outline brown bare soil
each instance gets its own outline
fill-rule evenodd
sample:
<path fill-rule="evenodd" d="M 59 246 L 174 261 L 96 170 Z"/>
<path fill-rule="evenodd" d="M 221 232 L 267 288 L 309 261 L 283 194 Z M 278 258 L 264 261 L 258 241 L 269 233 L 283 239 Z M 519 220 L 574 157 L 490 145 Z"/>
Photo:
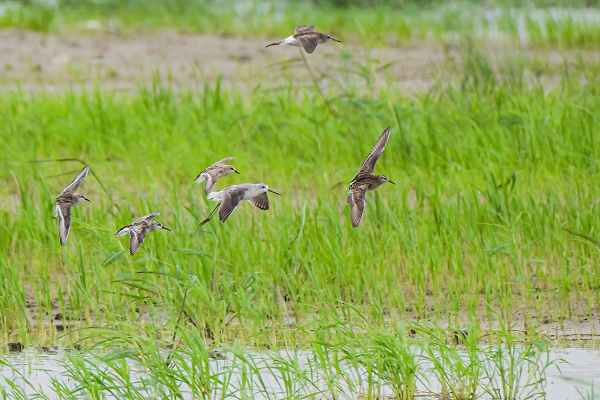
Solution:
<path fill-rule="evenodd" d="M 277 86 L 286 77 L 310 80 L 298 49 L 288 46 L 264 48 L 272 39 L 252 39 L 226 38 L 213 35 L 189 35 L 169 31 L 126 37 L 104 34 L 97 36 L 83 36 L 67 35 L 49 36 L 38 33 L 11 29 L 0 31 L 0 87 L 13 90 L 19 86 L 25 90 L 38 88 L 41 82 L 48 91 L 62 91 L 67 86 L 78 87 L 93 87 L 94 82 L 107 89 L 134 90 L 140 84 L 151 82 L 158 72 L 163 79 L 169 77 L 173 86 L 190 88 L 201 87 L 206 83 L 213 84 L 220 74 L 225 85 L 252 88 L 259 84 L 269 87 Z M 432 67 L 447 59 L 441 44 L 422 42 L 407 46 L 372 50 L 368 55 L 362 47 L 347 45 L 341 47 L 336 43 L 323 45 L 307 59 L 316 76 L 335 73 L 343 79 L 356 79 L 358 71 L 356 63 L 364 64 L 366 56 L 376 60 L 374 70 L 391 62 L 384 72 L 393 74 L 397 82 L 419 91 L 428 89 L 433 82 L 430 74 Z"/>

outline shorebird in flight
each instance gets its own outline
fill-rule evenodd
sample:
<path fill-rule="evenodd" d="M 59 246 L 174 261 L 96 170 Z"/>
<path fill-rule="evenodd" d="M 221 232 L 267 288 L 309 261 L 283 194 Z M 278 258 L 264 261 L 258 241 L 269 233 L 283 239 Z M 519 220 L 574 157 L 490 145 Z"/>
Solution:
<path fill-rule="evenodd" d="M 133 256 L 143 243 L 147 233 L 162 229 L 169 231 L 172 231 L 164 226 L 159 222 L 151 220 L 159 215 L 159 213 L 152 213 L 138 219 L 131 224 L 124 227 L 115 233 L 115 235 L 123 237 L 126 233 L 130 235 L 130 254 Z"/>
<path fill-rule="evenodd" d="M 205 194 L 208 195 L 212 190 L 216 183 L 219 178 L 226 176 L 232 173 L 239 173 L 234 166 L 228 165 L 227 166 L 227 162 L 234 159 L 234 157 L 228 157 L 216 162 L 202 171 L 195 180 L 195 182 L 200 183 L 205 181 L 204 188 Z"/>
<path fill-rule="evenodd" d="M 200 224 L 202 226 L 211 219 L 218 208 L 219 214 L 219 220 L 224 223 L 242 201 L 246 200 L 256 207 L 262 210 L 269 210 L 269 200 L 267 192 L 270 192 L 279 195 L 281 194 L 270 189 L 264 184 L 240 184 L 225 188 L 218 192 L 212 192 L 207 196 L 209 200 L 220 202 L 207 219 Z"/>
<path fill-rule="evenodd" d="M 341 42 L 327 34 L 315 32 L 315 26 L 297 26 L 292 36 L 274 43 L 270 44 L 264 47 L 280 45 L 289 45 L 297 47 L 303 47 L 306 52 L 310 54 L 314 52 L 318 45 L 331 40 L 342 43 Z"/>
<path fill-rule="evenodd" d="M 61 194 L 57 197 L 55 213 L 58 218 L 58 229 L 60 240 L 60 244 L 64 246 L 69 235 L 71 224 L 71 208 L 84 201 L 91 202 L 82 194 L 76 193 L 75 191 L 83 182 L 89 171 L 89 166 L 85 166 L 79 174 L 75 178 L 70 185 L 65 188 Z"/>
<path fill-rule="evenodd" d="M 358 227 L 363 217 L 364 209 L 366 201 L 366 192 L 374 189 L 387 182 L 394 184 L 386 175 L 377 175 L 373 174 L 375 165 L 378 159 L 383 153 L 390 134 L 390 126 L 382 134 L 367 157 L 362 164 L 358 172 L 353 179 L 350 184 L 347 202 L 351 208 L 351 221 L 354 228 Z"/>

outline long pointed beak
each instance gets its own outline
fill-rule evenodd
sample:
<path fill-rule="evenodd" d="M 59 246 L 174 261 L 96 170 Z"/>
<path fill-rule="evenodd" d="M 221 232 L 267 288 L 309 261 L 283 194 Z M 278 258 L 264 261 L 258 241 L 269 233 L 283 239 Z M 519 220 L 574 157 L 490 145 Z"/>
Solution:
<path fill-rule="evenodd" d="M 265 48 L 272 46 L 276 46 L 279 44 L 277 43 L 272 43 L 267 45 L 266 44 Z"/>
<path fill-rule="evenodd" d="M 85 197 L 83 197 L 83 199 L 89 202 L 92 202 L 90 200 Z"/>
<path fill-rule="evenodd" d="M 169 231 L 171 231 L 171 230 L 163 226 L 162 225 L 162 229 Z"/>
<path fill-rule="evenodd" d="M 241 174 L 236 170 L 233 171 L 237 174 Z"/>
<path fill-rule="evenodd" d="M 281 196 L 281 194 L 269 189 L 267 190 L 270 192 Z"/>
<path fill-rule="evenodd" d="M 388 181 L 388 182 L 393 184 L 395 185 L 397 184 L 391 181 Z"/>
<path fill-rule="evenodd" d="M 331 40 L 341 43 L 341 41 L 334 38 L 331 38 Z"/>

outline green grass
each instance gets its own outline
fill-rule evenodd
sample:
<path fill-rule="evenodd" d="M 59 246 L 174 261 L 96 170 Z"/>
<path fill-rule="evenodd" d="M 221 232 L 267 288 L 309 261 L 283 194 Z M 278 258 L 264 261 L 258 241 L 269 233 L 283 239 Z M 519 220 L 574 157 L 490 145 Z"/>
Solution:
<path fill-rule="evenodd" d="M 264 373 L 281 376 L 281 392 L 289 399 L 324 393 L 333 398 L 346 391 L 375 399 L 385 383 L 397 398 L 408 399 L 425 390 L 456 400 L 484 394 L 506 399 L 536 396 L 543 390 L 544 373 L 549 367 L 547 335 L 537 330 L 544 322 L 595 318 L 600 285 L 597 244 L 562 228 L 597 240 L 600 144 L 596 138 L 600 93 L 594 83 L 598 63 L 582 61 L 551 72 L 558 78 L 552 89 L 527 76 L 529 70 L 547 72 L 544 60 L 515 58 L 493 65 L 470 40 L 460 45 L 461 62 L 444 72 L 444 78 L 427 93 L 406 92 L 381 74 L 373 74 L 378 62 L 370 60 L 356 73 L 320 92 L 311 81 L 296 85 L 290 76 L 279 88 L 223 89 L 220 80 L 195 90 L 174 90 L 161 78 L 134 93 L 116 93 L 100 89 L 46 93 L 4 92 L 0 98 L 0 320 L 1 343 L 18 340 L 30 346 L 79 341 L 89 346 L 83 356 L 73 352 L 64 362 L 65 373 L 79 389 L 53 381 L 56 396 L 102 398 L 111 394 L 128 398 L 177 397 L 187 389 L 197 398 L 270 396 Z M 229 155 L 241 174 L 224 177 L 217 186 L 264 182 L 283 196 L 271 196 L 271 209 L 265 212 L 243 203 L 224 225 L 215 218 L 200 229 L 199 224 L 213 207 L 193 180 L 204 167 Z M 385 127 L 392 126 L 390 141 L 375 170 L 397 182 L 370 192 L 364 218 L 358 230 L 351 227 L 346 203 L 347 185 Z M 74 208 L 71 233 L 66 247 L 60 247 L 53 210 L 55 198 L 86 163 L 93 170 L 79 190 L 93 201 Z M 128 240 L 113 233 L 139 216 L 158 211 L 158 220 L 173 231 L 151 232 L 135 257 L 127 254 Z M 214 343 L 228 351 L 229 360 L 218 365 L 208 353 Z M 71 329 L 58 333 L 50 321 L 59 311 Z M 2 395 L 25 398 L 18 387 L 6 380 Z M 468 335 L 455 345 L 455 330 L 467 329 Z M 160 348 L 174 339 L 177 346 L 173 353 Z M 302 349 L 283 355 L 278 349 Z M 0 363 L 13 368 L 4 356 Z"/>
<path fill-rule="evenodd" d="M 160 298 L 167 312 L 178 307 L 183 287 L 190 288 L 189 312 L 200 325 L 208 323 L 216 334 L 232 319 L 256 321 L 255 330 L 271 319 L 287 314 L 301 321 L 322 304 L 342 300 L 364 309 L 377 324 L 385 319 L 428 318 L 451 321 L 489 316 L 490 306 L 509 321 L 515 310 L 525 307 L 529 315 L 559 319 L 589 313 L 598 289 L 598 266 L 590 259 L 597 250 L 593 244 L 566 233 L 563 227 L 595 237 L 599 145 L 593 135 L 598 120 L 594 113 L 600 98 L 593 84 L 582 88 L 575 79 L 566 78 L 549 94 L 514 83 L 495 84 L 475 52 L 460 92 L 450 89 L 410 98 L 381 86 L 378 98 L 345 97 L 343 93 L 328 93 L 332 115 L 312 87 L 285 87 L 280 90 L 256 90 L 249 94 L 206 88 L 198 92 L 175 92 L 158 84 L 133 95 L 104 93 L 8 94 L 1 99 L 2 153 L 7 155 L 0 169 L 2 204 L 0 246 L 4 248 L 3 291 L 0 307 L 7 330 L 25 325 L 22 279 L 28 279 L 47 308 L 60 289 L 73 312 L 95 315 L 105 324 L 137 320 L 135 296 L 144 295 L 135 284 L 153 291 L 149 298 Z M 201 229 L 197 225 L 212 209 L 193 179 L 203 167 L 225 156 L 236 156 L 235 164 L 242 175 L 224 178 L 220 185 L 261 181 L 284 194 L 271 200 L 272 209 L 264 213 L 244 203 L 225 225 L 215 220 Z M 386 185 L 370 195 L 363 225 L 352 230 L 345 207 L 347 185 L 383 128 L 392 125 L 391 140 L 376 169 L 392 178 L 399 186 Z M 32 160 L 78 158 L 90 165 L 117 204 L 113 204 L 91 174 L 81 189 L 93 202 L 75 208 L 72 234 L 65 249 L 58 246 L 53 200 L 82 166 L 78 162 L 28 163 Z M 174 231 L 152 233 L 136 257 L 112 256 L 127 249 L 127 238 L 114 237 L 114 232 L 137 217 L 153 211 L 161 212 L 159 220 Z M 215 289 L 210 291 L 212 265 L 216 268 Z"/>

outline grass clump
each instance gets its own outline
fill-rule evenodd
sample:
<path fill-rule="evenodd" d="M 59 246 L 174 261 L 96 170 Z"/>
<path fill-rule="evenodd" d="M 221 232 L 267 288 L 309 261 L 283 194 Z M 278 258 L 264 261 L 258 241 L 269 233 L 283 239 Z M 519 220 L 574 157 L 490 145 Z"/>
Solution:
<path fill-rule="evenodd" d="M 310 87 L 289 91 L 256 91 L 243 99 L 238 93 L 208 88 L 198 93 L 174 92 L 167 88 L 119 96 L 108 93 L 25 96 L 21 94 L 3 97 L 1 152 L 11 155 L 0 167 L 3 232 L 0 243 L 5 250 L 4 297 L 0 303 L 5 326 L 10 329 L 33 321 L 23 305 L 23 279 L 37 306 L 34 319 L 41 321 L 55 307 L 107 323 L 139 320 L 139 304 L 148 307 L 148 320 L 156 320 L 162 312 L 178 314 L 177 302 L 183 297 L 182 284 L 190 288 L 189 312 L 200 327 L 208 323 L 216 335 L 235 321 L 253 320 L 259 324 L 286 316 L 301 321 L 314 305 L 339 299 L 367 309 L 374 322 L 389 318 L 488 318 L 488 303 L 507 319 L 522 302 L 539 319 L 588 315 L 598 285 L 596 265 L 587 261 L 594 246 L 567 234 L 562 227 L 594 237 L 596 221 L 594 207 L 597 191 L 586 177 L 597 173 L 597 149 L 592 133 L 598 97 L 592 86 L 581 88 L 567 77 L 550 94 L 489 80 L 467 81 L 460 93 L 450 89 L 416 100 L 382 89 L 378 99 L 363 98 L 359 104 L 330 92 L 331 116 Z M 193 177 L 212 161 L 232 155 L 241 174 L 222 183 L 263 182 L 284 193 L 266 213 L 242 206 L 225 225 L 215 220 L 201 229 L 196 226 L 211 211 Z M 368 203 L 364 228 L 349 230 L 344 209 L 346 185 L 372 145 L 373 138 L 389 123 L 393 126 L 389 145 L 377 168 L 398 182 L 398 188 L 376 192 Z M 30 164 L 28 160 L 75 158 L 90 164 L 99 180 L 90 175 L 83 188 L 93 203 L 74 209 L 72 234 L 65 249 L 57 246 L 55 221 L 52 217 L 54 198 L 70 180 L 78 163 Z M 115 231 L 139 216 L 157 211 L 172 233 L 150 236 L 136 257 L 125 257 L 127 241 L 113 236 Z M 160 310 L 152 301 L 167 298 Z M 564 259 L 565 251 L 581 255 Z"/>

